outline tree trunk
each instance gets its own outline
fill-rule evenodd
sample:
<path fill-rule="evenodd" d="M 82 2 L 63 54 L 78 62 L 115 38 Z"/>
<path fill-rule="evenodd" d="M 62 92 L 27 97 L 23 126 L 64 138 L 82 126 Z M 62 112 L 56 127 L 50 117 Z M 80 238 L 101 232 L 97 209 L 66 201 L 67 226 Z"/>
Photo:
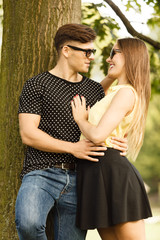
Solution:
<path fill-rule="evenodd" d="M 15 201 L 20 184 L 19 176 L 22 166 L 24 155 L 24 151 L 19 134 L 17 112 L 20 92 L 25 81 L 32 76 L 44 71 L 51 69 L 55 65 L 56 59 L 56 55 L 54 47 L 54 37 L 55 33 L 60 26 L 67 23 L 79 23 L 81 19 L 81 0 L 36 0 L 32 1 L 22 0 L 24 1 L 5 0 L 3 4 L 4 11 L 3 32 L 2 58 L 1 67 L 0 92 L 0 175 L 0 239 L 9 240 L 19 239 L 18 238 L 15 227 L 14 218 Z M 53 240 L 53 235 L 51 229 L 47 231 L 48 240 Z M 52 227 L 51 221 L 49 220 L 47 225 Z"/>

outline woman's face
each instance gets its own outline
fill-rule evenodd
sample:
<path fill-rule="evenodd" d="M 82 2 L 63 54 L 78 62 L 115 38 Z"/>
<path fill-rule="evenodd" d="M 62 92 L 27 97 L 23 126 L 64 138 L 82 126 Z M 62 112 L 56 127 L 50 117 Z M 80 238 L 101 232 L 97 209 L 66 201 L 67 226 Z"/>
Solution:
<path fill-rule="evenodd" d="M 110 57 L 106 59 L 107 63 L 111 64 L 110 65 L 108 71 L 108 73 L 109 77 L 117 79 L 122 81 L 126 81 L 126 77 L 125 64 L 125 60 L 124 56 L 117 43 L 113 46 L 113 47 L 111 51 Z"/>

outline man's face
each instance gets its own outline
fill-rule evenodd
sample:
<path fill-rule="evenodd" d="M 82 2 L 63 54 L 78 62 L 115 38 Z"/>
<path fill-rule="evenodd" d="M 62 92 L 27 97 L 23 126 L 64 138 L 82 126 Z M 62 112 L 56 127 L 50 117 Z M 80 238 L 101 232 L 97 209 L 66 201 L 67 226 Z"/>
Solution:
<path fill-rule="evenodd" d="M 73 71 L 86 73 L 87 72 L 88 72 L 90 64 L 91 61 L 94 60 L 94 51 L 95 53 L 93 42 L 82 43 L 74 41 L 70 41 L 63 46 L 66 48 L 67 48 L 67 54 L 68 52 L 67 58 L 67 62 L 69 66 Z M 86 51 L 83 51 L 84 50 Z"/>

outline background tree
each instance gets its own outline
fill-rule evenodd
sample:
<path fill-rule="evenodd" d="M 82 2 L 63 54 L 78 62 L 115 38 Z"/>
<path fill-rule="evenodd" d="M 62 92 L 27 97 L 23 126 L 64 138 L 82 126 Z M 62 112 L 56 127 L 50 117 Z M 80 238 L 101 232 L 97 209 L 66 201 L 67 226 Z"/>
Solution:
<path fill-rule="evenodd" d="M 104 0 L 113 10 L 121 20 L 124 24 L 126 28 L 131 35 L 135 37 L 137 37 L 152 45 L 155 49 L 160 49 L 160 42 L 154 40 L 147 36 L 142 34 L 133 28 L 130 22 L 126 17 L 125 14 L 123 14 L 119 8 L 113 1 L 109 0 Z M 127 10 L 131 9 L 129 8 L 134 8 L 135 6 L 135 4 L 138 8 L 137 10 L 141 11 L 141 5 L 135 0 L 136 1 L 128 1 L 126 5 Z M 159 9 L 160 5 L 158 2 L 158 1 L 147 0 L 143 0 L 149 4 L 154 3 L 154 8 L 156 11 L 157 13 L 157 6 Z M 157 18 L 158 22 L 160 22 L 158 19 Z M 152 24 L 154 23 L 152 20 Z M 134 2 L 134 5 L 132 5 L 133 3 Z M 155 22 L 155 17 L 154 20 Z M 151 25 L 151 20 L 150 23 Z"/>
<path fill-rule="evenodd" d="M 60 26 L 67 23 L 74 22 L 80 23 L 81 19 L 81 0 L 54 0 L 46 1 L 42 0 L 28 1 L 15 1 L 5 0 L 3 3 L 4 14 L 3 27 L 3 39 L 1 65 L 0 92 L 0 155 L 0 239 L 9 240 L 18 239 L 15 228 L 14 219 L 14 215 L 15 201 L 20 182 L 19 175 L 22 168 L 22 164 L 24 156 L 24 150 L 19 135 L 17 115 L 19 96 L 24 82 L 30 77 L 42 72 L 50 69 L 55 65 L 56 57 L 54 46 L 54 37 L 55 33 Z M 50 233 L 48 239 L 53 239 Z"/>

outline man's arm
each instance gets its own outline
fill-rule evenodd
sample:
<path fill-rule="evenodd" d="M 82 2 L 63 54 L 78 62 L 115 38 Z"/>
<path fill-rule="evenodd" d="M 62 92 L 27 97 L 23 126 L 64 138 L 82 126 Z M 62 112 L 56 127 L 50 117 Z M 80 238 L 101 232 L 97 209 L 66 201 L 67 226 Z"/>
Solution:
<path fill-rule="evenodd" d="M 98 159 L 90 157 L 93 156 L 101 156 L 105 154 L 101 151 L 106 151 L 106 147 L 101 146 L 101 147 L 97 146 L 89 141 L 87 140 L 83 140 L 76 143 L 69 142 L 56 139 L 52 137 L 48 134 L 38 128 L 40 121 L 41 116 L 40 115 L 24 113 L 20 113 L 19 115 L 19 119 L 20 133 L 22 140 L 23 143 L 27 145 L 42 151 L 48 152 L 63 153 L 69 153 L 73 155 L 78 158 L 85 159 L 91 161 L 98 161 Z"/>

